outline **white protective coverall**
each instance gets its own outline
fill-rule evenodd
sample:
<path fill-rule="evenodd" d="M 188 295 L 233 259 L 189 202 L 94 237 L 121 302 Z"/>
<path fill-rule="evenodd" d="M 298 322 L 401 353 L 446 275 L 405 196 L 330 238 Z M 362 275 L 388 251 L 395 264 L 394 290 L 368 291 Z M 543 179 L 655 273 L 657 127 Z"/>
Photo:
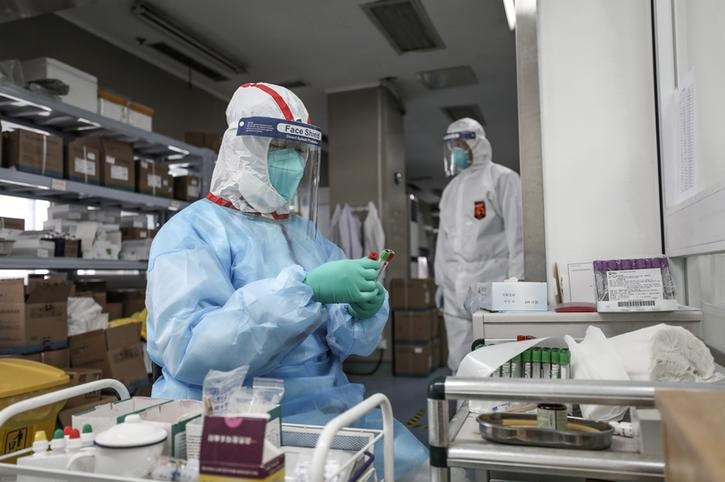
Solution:
<path fill-rule="evenodd" d="M 452 123 L 447 130 L 448 134 L 459 132 L 475 132 L 475 139 L 465 139 L 473 155 L 472 164 L 455 177 L 444 189 L 440 203 L 440 221 L 435 258 L 435 282 L 443 291 L 443 308 L 449 348 L 448 366 L 455 372 L 460 362 L 470 350 L 473 341 L 471 315 L 464 310 L 464 302 L 469 288 L 474 282 L 501 281 L 509 277 L 524 278 L 521 189 L 520 178 L 516 172 L 506 167 L 492 162 L 492 150 L 483 128 L 476 120 L 464 118 Z"/>

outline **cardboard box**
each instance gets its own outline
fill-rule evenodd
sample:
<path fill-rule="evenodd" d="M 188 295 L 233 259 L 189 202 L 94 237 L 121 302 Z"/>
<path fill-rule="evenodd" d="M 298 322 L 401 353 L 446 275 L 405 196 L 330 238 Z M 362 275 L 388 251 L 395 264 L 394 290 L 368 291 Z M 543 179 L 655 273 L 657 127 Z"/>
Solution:
<path fill-rule="evenodd" d="M 547 284 L 540 282 L 479 282 L 470 287 L 469 297 L 472 301 L 471 310 L 483 309 L 491 311 L 548 311 L 547 296 Z"/>
<path fill-rule="evenodd" d="M 29 286 L 27 295 L 22 279 L 0 280 L 0 353 L 30 353 L 44 350 L 65 348 L 67 344 L 67 298 L 72 286 L 69 282 L 56 280 L 34 281 L 33 286 Z"/>
<path fill-rule="evenodd" d="M 136 177 L 135 168 L 133 146 L 130 144 L 99 136 L 90 136 L 85 138 L 87 143 L 94 143 L 100 148 L 99 170 L 100 184 L 104 186 L 133 191 L 135 190 L 135 181 Z"/>
<path fill-rule="evenodd" d="M 136 191 L 142 193 L 161 197 L 172 198 L 173 179 L 169 174 L 169 170 L 168 165 L 162 163 L 145 160 L 138 160 L 136 164 Z"/>
<path fill-rule="evenodd" d="M 217 133 L 191 132 L 185 132 L 184 139 L 186 143 L 199 147 L 211 149 L 215 152 L 219 152 L 222 139 L 222 136 Z"/>
<path fill-rule="evenodd" d="M 65 369 L 70 368 L 70 354 L 69 349 L 65 348 L 60 350 L 54 350 L 41 352 L 41 362 L 58 368 Z"/>
<path fill-rule="evenodd" d="M 152 108 L 136 102 L 129 102 L 128 107 L 128 123 L 134 126 L 148 131 L 152 131 L 152 125 L 153 121 L 154 109 Z"/>
<path fill-rule="evenodd" d="M 117 397 L 113 395 L 104 395 L 97 399 L 88 400 L 78 404 L 69 405 L 69 403 L 79 397 L 69 400 L 66 404 L 65 408 L 58 413 L 58 420 L 61 426 L 66 427 L 64 426 L 72 425 L 72 419 L 74 415 L 92 410 L 97 406 L 103 404 L 109 404 L 117 400 Z M 98 433 L 97 428 L 93 426 L 94 433 Z M 81 425 L 78 429 L 79 430 L 83 429 Z"/>
<path fill-rule="evenodd" d="M 71 367 L 76 368 L 94 368 L 102 370 L 104 377 L 117 379 L 121 381 L 132 389 L 147 385 L 149 382 L 145 368 L 138 324 L 128 324 L 105 330 L 98 330 L 69 337 L 69 345 L 71 357 Z"/>
<path fill-rule="evenodd" d="M 70 257 L 74 258 L 81 257 L 82 252 L 81 249 L 81 240 L 76 240 L 60 238 L 56 238 L 52 240 L 54 244 L 54 253 L 55 257 Z"/>
<path fill-rule="evenodd" d="M 130 240 L 142 240 L 151 239 L 155 236 L 156 232 L 155 230 L 146 229 L 142 228 L 134 228 L 122 228 L 121 231 L 123 241 Z"/>
<path fill-rule="evenodd" d="M 173 178 L 173 198 L 184 201 L 194 201 L 200 199 L 201 189 L 200 177 L 189 175 L 184 176 L 178 176 Z"/>
<path fill-rule="evenodd" d="M 433 342 L 429 342 L 422 344 L 395 344 L 394 369 L 395 376 L 424 376 L 429 374 L 435 368 L 433 364 Z"/>
<path fill-rule="evenodd" d="M 0 230 L 24 231 L 25 225 L 25 220 L 21 218 L 0 217 Z"/>
<path fill-rule="evenodd" d="M 53 58 L 41 57 L 22 61 L 24 77 L 26 82 L 45 79 L 58 79 L 67 85 L 69 89 L 67 94 L 61 97 L 62 102 L 96 113 L 97 77 Z"/>
<path fill-rule="evenodd" d="M 124 290 L 110 291 L 108 294 L 108 301 L 113 302 L 120 302 L 123 306 L 123 317 L 129 317 L 135 313 L 145 309 L 145 290 L 139 289 L 132 289 L 128 290 Z"/>
<path fill-rule="evenodd" d="M 87 383 L 101 379 L 102 375 L 102 371 L 98 369 L 92 369 L 74 368 L 65 370 L 69 377 L 69 386 L 73 386 Z M 99 402 L 101 395 L 101 391 L 95 391 L 86 394 L 71 398 L 66 403 L 65 408 L 85 406 L 89 402 Z"/>
<path fill-rule="evenodd" d="M 109 321 L 117 319 L 123 318 L 123 303 L 106 303 L 106 311 L 109 316 Z"/>
<path fill-rule="evenodd" d="M 3 147 L 5 151 L 3 157 L 4 167 L 16 167 L 18 170 L 28 172 L 63 178 L 63 139 L 53 135 L 46 135 L 22 129 L 17 129 L 4 134 L 5 138 Z"/>
<path fill-rule="evenodd" d="M 183 459 L 187 459 L 186 446 L 186 427 L 188 423 L 197 418 L 201 417 L 203 410 L 203 402 L 195 400 L 175 400 L 168 403 L 151 407 L 147 409 L 140 414 L 142 420 L 158 426 L 166 431 L 169 435 L 164 444 L 164 448 L 161 454 Z"/>
<path fill-rule="evenodd" d="M 392 309 L 410 309 L 435 308 L 435 298 L 436 286 L 433 279 L 402 279 L 398 278 L 391 281 L 391 292 L 390 301 Z"/>
<path fill-rule="evenodd" d="M 439 336 L 439 329 L 438 312 L 434 309 L 419 311 L 411 311 L 397 310 L 393 312 L 394 331 L 394 342 L 404 342 L 429 341 Z"/>
<path fill-rule="evenodd" d="M 79 138 L 66 143 L 64 166 L 65 177 L 71 180 L 92 184 L 100 184 L 100 171 L 99 167 L 101 155 L 100 146 L 97 139 L 88 140 L 84 138 Z"/>
<path fill-rule="evenodd" d="M 107 303 L 107 294 L 106 289 L 107 285 L 105 280 L 94 279 L 75 281 L 75 296 L 81 297 L 82 296 L 92 297 L 102 308 L 105 312 Z"/>

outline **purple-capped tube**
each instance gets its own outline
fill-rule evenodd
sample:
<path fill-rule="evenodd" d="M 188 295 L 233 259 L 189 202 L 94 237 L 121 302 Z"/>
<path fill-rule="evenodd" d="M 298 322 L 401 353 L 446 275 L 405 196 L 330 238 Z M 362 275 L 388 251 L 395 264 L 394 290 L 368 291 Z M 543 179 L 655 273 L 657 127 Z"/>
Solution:
<path fill-rule="evenodd" d="M 643 269 L 647 268 L 647 263 L 645 259 L 640 258 L 635 260 L 635 268 L 638 269 Z"/>
<path fill-rule="evenodd" d="M 608 299 L 606 276 L 606 262 L 597 260 L 593 262 L 594 273 L 595 277 L 596 291 L 598 301 L 607 301 Z"/>
<path fill-rule="evenodd" d="M 634 265 L 634 264 L 633 260 L 627 259 L 623 259 L 625 260 L 621 260 L 621 264 L 620 265 L 622 270 L 629 270 L 633 269 Z"/>
<path fill-rule="evenodd" d="M 676 299 L 674 280 L 673 280 L 669 265 L 668 259 L 665 257 L 655 259 L 659 262 L 659 266 L 661 270 L 663 282 L 664 296 L 665 299 Z"/>

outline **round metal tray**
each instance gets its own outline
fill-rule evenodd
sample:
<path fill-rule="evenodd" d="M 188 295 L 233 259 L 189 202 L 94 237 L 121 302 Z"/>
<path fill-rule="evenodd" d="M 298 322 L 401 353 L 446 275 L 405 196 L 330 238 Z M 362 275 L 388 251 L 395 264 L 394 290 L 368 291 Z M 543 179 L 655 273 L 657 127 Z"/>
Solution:
<path fill-rule="evenodd" d="M 537 415 L 505 413 L 487 413 L 477 417 L 480 433 L 484 439 L 494 442 L 508 444 L 586 450 L 603 450 L 610 447 L 614 429 L 607 423 L 568 417 L 569 427 L 565 430 L 540 429 L 536 425 Z"/>

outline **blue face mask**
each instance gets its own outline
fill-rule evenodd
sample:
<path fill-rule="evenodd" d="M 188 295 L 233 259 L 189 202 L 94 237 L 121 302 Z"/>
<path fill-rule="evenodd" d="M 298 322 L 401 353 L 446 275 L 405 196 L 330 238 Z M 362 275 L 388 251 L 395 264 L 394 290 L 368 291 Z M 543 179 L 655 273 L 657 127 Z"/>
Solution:
<path fill-rule="evenodd" d="M 268 168 L 268 174 L 272 185 L 279 194 L 287 200 L 290 200 L 296 191 L 303 176 L 305 164 L 303 156 L 296 149 L 287 148 L 270 151 L 267 158 Z"/>
<path fill-rule="evenodd" d="M 471 164 L 471 160 L 468 151 L 462 148 L 456 147 L 452 151 L 452 158 L 454 166 L 460 170 L 466 169 Z"/>

